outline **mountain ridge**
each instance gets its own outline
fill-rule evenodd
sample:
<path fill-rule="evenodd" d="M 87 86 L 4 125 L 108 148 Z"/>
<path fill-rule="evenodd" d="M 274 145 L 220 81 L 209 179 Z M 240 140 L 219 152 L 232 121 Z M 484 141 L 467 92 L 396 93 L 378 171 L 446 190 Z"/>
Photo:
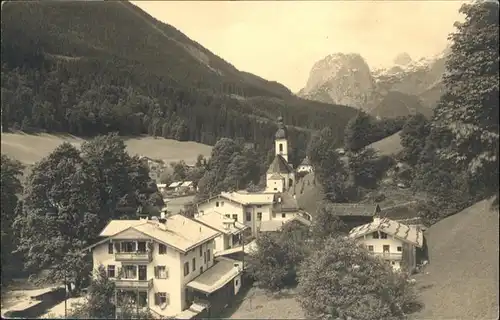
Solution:
<path fill-rule="evenodd" d="M 449 47 L 442 52 L 429 58 L 422 58 L 418 60 L 414 60 L 405 52 L 399 54 L 395 57 L 393 66 L 385 68 L 370 68 L 364 59 L 360 54 L 346 54 L 338 53 L 329 55 L 315 63 L 312 68 L 305 87 L 298 92 L 298 96 L 327 103 L 334 103 L 340 101 L 344 104 L 357 108 L 376 116 L 380 116 L 380 109 L 384 110 L 382 117 L 393 117 L 412 114 L 418 112 L 428 116 L 432 114 L 432 110 L 439 99 L 443 89 L 442 76 L 445 70 L 445 64 L 446 58 L 449 53 Z M 391 101 L 391 106 L 387 106 L 387 101 Z M 399 99 L 393 98 L 396 93 Z M 357 57 L 354 59 L 350 59 L 345 57 Z"/>
<path fill-rule="evenodd" d="M 355 116 L 356 110 L 347 106 L 327 104 L 303 99 L 293 94 L 283 85 L 237 69 L 172 26 L 157 20 L 129 2 L 70 2 L 8 2 L 2 10 L 2 93 L 6 93 L 2 106 L 4 127 L 27 127 L 38 130 L 69 133 L 79 136 L 92 135 L 116 131 L 123 135 L 148 134 L 173 139 L 195 141 L 213 146 L 219 137 L 239 138 L 255 142 L 261 150 L 271 149 L 273 143 L 272 136 L 276 129 L 275 118 L 282 116 L 291 129 L 290 134 L 299 157 L 304 153 L 311 132 L 332 125 L 340 137 L 348 120 Z"/>

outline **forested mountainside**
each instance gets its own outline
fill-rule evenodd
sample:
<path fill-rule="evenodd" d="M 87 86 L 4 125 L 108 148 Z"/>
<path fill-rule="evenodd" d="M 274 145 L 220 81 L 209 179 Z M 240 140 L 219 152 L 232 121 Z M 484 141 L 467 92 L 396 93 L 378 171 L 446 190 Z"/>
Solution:
<path fill-rule="evenodd" d="M 336 130 L 341 142 L 345 125 L 357 111 L 348 107 L 304 100 L 295 96 L 284 86 L 238 70 L 171 26 L 158 21 L 128 2 L 83 2 L 79 1 L 51 2 L 26 2 L 8 1 L 2 7 L 2 125 L 8 127 L 55 132 L 66 132 L 81 136 L 117 131 L 121 134 L 132 135 L 144 133 L 182 140 L 191 140 L 213 145 L 219 137 L 241 138 L 255 143 L 260 150 L 270 149 L 276 127 L 274 120 L 281 114 L 289 127 L 294 150 L 304 150 L 311 131 L 329 126 Z"/>

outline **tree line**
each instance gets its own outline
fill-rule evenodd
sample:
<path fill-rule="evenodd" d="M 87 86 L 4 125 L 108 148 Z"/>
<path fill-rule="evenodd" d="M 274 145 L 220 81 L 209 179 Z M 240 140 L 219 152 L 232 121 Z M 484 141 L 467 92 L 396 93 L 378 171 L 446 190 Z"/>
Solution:
<path fill-rule="evenodd" d="M 164 204 L 154 181 L 150 178 L 148 168 L 139 157 L 127 154 L 124 141 L 115 134 L 104 136 L 98 136 L 84 143 L 79 150 L 68 143 L 63 143 L 48 156 L 39 161 L 31 169 L 23 184 L 21 183 L 22 165 L 2 154 L 1 182 L 2 190 L 2 286 L 23 269 L 29 274 L 39 276 L 33 279 L 38 282 L 58 283 L 67 278 L 79 291 L 88 281 L 88 273 L 92 271 L 92 264 L 83 249 L 96 241 L 98 234 L 110 220 L 117 219 L 137 218 L 138 211 L 145 207 L 161 208 Z M 47 272 L 39 273 L 42 269 Z"/>

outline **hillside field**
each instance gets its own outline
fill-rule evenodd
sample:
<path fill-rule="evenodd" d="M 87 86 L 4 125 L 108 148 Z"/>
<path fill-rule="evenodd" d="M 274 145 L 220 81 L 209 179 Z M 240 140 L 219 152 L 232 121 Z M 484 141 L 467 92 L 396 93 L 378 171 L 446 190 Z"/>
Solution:
<path fill-rule="evenodd" d="M 58 135 L 44 134 L 32 135 L 20 133 L 1 133 L 1 153 L 18 160 L 27 165 L 31 165 L 50 154 L 56 147 L 65 142 L 68 142 L 78 147 L 86 140 L 70 135 Z M 125 143 L 127 147 L 127 151 L 132 155 L 141 155 L 156 159 L 162 159 L 168 163 L 174 161 L 184 160 L 188 164 L 195 162 L 198 155 L 201 154 L 206 157 L 210 156 L 212 147 L 204 144 L 193 142 L 182 142 L 175 140 L 142 136 L 144 137 L 125 138 Z"/>
<path fill-rule="evenodd" d="M 367 148 L 371 148 L 378 152 L 379 155 L 385 155 L 389 156 L 394 155 L 398 153 L 402 150 L 401 139 L 401 131 L 396 133 L 381 140 L 375 142 L 367 146 Z"/>
<path fill-rule="evenodd" d="M 423 308 L 414 318 L 419 319 L 498 319 L 498 303 L 499 263 L 498 259 L 499 251 L 499 209 L 492 207 L 492 200 L 483 200 L 456 214 L 440 221 L 428 229 L 424 234 L 426 238 L 429 252 L 429 263 L 423 271 L 415 276 L 416 282 Z"/>

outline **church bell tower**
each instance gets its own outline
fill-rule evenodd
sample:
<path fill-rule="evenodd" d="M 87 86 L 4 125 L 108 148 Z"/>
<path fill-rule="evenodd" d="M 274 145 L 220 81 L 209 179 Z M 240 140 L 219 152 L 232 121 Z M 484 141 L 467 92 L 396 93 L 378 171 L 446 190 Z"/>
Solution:
<path fill-rule="evenodd" d="M 275 135 L 275 154 L 278 155 L 282 156 L 287 162 L 288 164 L 288 150 L 287 131 L 285 126 L 283 123 L 283 119 L 281 116 L 277 118 L 278 124 L 278 129 Z"/>

